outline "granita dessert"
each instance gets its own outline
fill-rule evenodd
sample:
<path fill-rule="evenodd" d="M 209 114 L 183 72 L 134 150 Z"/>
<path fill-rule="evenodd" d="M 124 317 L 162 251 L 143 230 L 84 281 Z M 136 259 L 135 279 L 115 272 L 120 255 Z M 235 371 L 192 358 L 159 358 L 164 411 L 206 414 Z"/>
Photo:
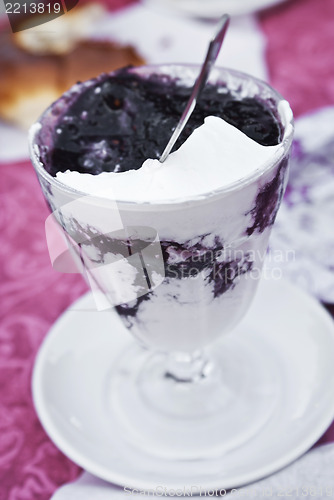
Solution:
<path fill-rule="evenodd" d="M 288 103 L 263 82 L 234 71 L 222 69 L 213 70 L 193 113 L 172 152 L 164 163 L 158 162 L 188 100 L 198 72 L 197 67 L 172 65 L 123 69 L 75 86 L 47 110 L 32 130 L 32 157 L 44 194 L 57 220 L 80 250 L 80 259 L 88 270 L 89 279 L 101 289 L 124 323 L 147 347 L 166 352 L 193 352 L 204 347 L 232 328 L 246 312 L 255 293 L 271 229 L 286 186 L 288 167 L 288 156 L 292 138 L 292 115 Z M 77 210 L 76 201 L 89 199 L 89 210 Z"/>
<path fill-rule="evenodd" d="M 262 346 L 250 332 L 249 340 L 236 334 L 215 342 L 234 327 L 247 311 L 256 291 L 270 232 L 287 182 L 288 160 L 293 131 L 292 113 L 287 102 L 269 86 L 247 75 L 225 69 L 214 69 L 181 136 L 165 162 L 160 163 L 159 159 L 177 124 L 201 68 L 184 65 L 169 65 L 123 69 L 74 86 L 49 108 L 32 128 L 30 137 L 31 157 L 47 201 L 56 220 L 63 229 L 74 256 L 92 288 L 97 308 L 113 307 L 120 320 L 118 328 L 124 347 L 102 378 L 99 393 L 103 401 L 103 416 L 111 430 L 138 450 L 164 458 L 181 460 L 208 459 L 234 449 L 255 436 L 275 412 L 279 391 L 275 373 L 270 371 Z M 129 340 L 121 322 L 148 350 Z"/>

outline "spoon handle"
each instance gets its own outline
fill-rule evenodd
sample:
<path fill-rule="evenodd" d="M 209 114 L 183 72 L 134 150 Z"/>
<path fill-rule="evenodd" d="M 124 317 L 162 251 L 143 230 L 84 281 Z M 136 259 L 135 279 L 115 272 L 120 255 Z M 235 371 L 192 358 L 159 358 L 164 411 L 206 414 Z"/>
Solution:
<path fill-rule="evenodd" d="M 162 164 L 164 162 L 169 154 L 189 119 L 196 105 L 198 98 L 206 83 L 212 68 L 218 56 L 229 24 L 230 18 L 226 13 L 221 19 L 218 26 L 217 32 L 213 39 L 210 42 L 206 56 L 199 75 L 195 83 L 190 97 L 179 121 L 172 135 L 159 160 Z"/>

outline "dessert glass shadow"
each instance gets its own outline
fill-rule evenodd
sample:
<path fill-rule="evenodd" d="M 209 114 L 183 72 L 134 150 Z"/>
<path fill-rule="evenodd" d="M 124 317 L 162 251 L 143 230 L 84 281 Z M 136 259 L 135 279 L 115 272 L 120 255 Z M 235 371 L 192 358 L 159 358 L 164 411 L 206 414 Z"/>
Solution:
<path fill-rule="evenodd" d="M 78 127 L 69 110 L 78 107 L 78 98 L 86 92 L 99 95 L 108 75 L 75 86 L 49 108 L 31 130 L 30 139 L 31 157 L 45 197 L 55 220 L 62 229 L 75 260 L 91 286 L 98 310 L 111 309 L 110 314 L 117 314 L 126 336 L 124 325 L 137 340 L 111 368 L 104 394 L 107 411 L 116 416 L 120 429 L 131 443 L 146 452 L 173 459 L 201 458 L 223 453 L 236 447 L 256 434 L 274 412 L 275 394 L 274 381 L 267 380 L 256 357 L 236 341 L 231 347 L 225 348 L 224 335 L 232 331 L 246 313 L 256 292 L 272 226 L 287 183 L 289 154 L 293 135 L 293 121 L 290 107 L 270 86 L 248 75 L 225 69 L 214 69 L 208 83 L 217 90 L 218 99 L 224 100 L 227 94 L 237 103 L 245 100 L 260 103 L 272 116 L 277 127 L 277 141 L 282 145 L 269 161 L 239 181 L 200 196 L 150 203 L 118 200 L 103 192 L 98 195 L 85 194 L 60 182 L 53 174 L 50 156 L 58 134 L 65 132 L 60 126 L 67 122 L 67 127 Z M 190 91 L 200 67 L 183 65 L 135 67 L 126 71 L 147 82 L 161 83 L 161 96 L 169 81 L 176 82 L 176 87 Z M 235 118 L 233 106 L 228 119 L 242 122 L 246 134 L 251 122 L 256 134 L 263 139 L 268 133 L 266 125 L 246 119 L 252 108 L 240 108 L 247 114 Z M 56 165 L 61 171 L 71 167 L 71 157 L 87 145 L 80 136 L 72 151 L 65 152 L 64 163 Z M 89 137 L 97 144 L 94 154 L 100 155 L 101 139 Z M 116 97 L 113 108 L 122 118 L 122 109 L 117 109 L 120 100 Z M 82 120 L 87 119 L 87 110 L 79 109 Z M 122 119 L 124 127 L 132 127 L 125 115 Z M 158 156 L 167 144 L 163 143 L 154 154 Z M 215 109 L 209 109 L 208 114 L 215 114 Z"/>

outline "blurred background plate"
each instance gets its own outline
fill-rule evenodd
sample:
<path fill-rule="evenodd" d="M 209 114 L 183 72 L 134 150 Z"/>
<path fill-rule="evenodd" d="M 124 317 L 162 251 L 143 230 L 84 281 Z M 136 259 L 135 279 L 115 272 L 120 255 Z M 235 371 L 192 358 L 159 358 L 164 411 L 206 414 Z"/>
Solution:
<path fill-rule="evenodd" d="M 144 0 L 145 3 L 153 7 L 157 7 L 174 11 L 180 14 L 204 18 L 217 18 L 221 16 L 225 13 L 232 15 L 248 14 L 262 9 L 267 8 L 287 0 Z"/>

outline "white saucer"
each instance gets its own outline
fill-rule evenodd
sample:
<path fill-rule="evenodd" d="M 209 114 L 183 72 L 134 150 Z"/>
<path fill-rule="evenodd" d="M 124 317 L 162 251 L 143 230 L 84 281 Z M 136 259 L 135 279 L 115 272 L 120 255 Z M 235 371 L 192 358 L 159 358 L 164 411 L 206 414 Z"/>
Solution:
<path fill-rule="evenodd" d="M 145 0 L 146 4 L 155 8 L 160 8 L 183 15 L 211 19 L 219 18 L 225 13 L 232 15 L 240 15 L 252 13 L 270 7 L 287 0 Z"/>
<path fill-rule="evenodd" d="M 256 346 L 262 342 L 264 356 L 271 357 L 272 372 L 278 377 L 281 388 L 275 410 L 267 423 L 254 437 L 222 456 L 204 460 L 187 460 L 173 461 L 142 453 L 125 441 L 109 420 L 106 408 L 103 381 L 122 351 L 134 341 L 113 312 L 96 312 L 90 295 L 86 295 L 74 304 L 56 323 L 47 336 L 37 356 L 33 376 L 33 397 L 38 415 L 47 433 L 57 446 L 75 462 L 94 475 L 116 484 L 143 489 L 152 489 L 162 485 L 167 488 L 189 488 L 199 486 L 204 490 L 236 487 L 259 479 L 283 467 L 307 451 L 325 431 L 334 417 L 334 323 L 325 310 L 312 298 L 283 280 L 272 281 L 263 280 L 251 309 L 246 317 L 232 334 L 222 338 L 222 342 L 232 342 L 235 337 L 246 342 L 253 338 Z"/>

